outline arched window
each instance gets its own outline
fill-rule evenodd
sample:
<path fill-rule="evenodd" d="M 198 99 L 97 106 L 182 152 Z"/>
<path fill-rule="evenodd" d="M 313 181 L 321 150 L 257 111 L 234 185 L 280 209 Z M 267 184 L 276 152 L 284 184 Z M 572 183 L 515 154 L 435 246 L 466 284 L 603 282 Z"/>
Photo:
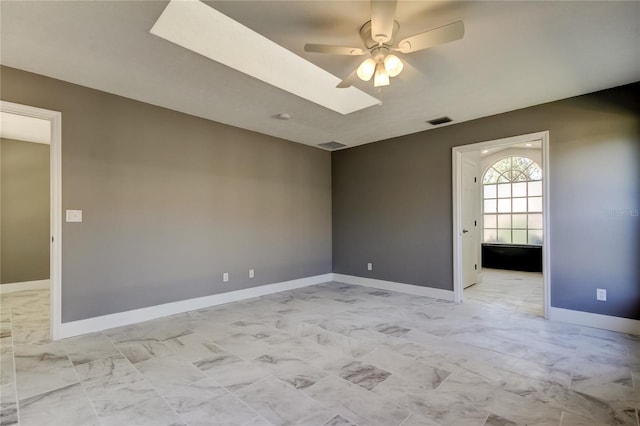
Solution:
<path fill-rule="evenodd" d="M 485 173 L 483 179 L 483 197 L 484 243 L 520 244 L 541 245 L 543 240 L 542 197 L 542 171 L 539 165 L 525 157 L 512 156 L 496 161 Z"/>

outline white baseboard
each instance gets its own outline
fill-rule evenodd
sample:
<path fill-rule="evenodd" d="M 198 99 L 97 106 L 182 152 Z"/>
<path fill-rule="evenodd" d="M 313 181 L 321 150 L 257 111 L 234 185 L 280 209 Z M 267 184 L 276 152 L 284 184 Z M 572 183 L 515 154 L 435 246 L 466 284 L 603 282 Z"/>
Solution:
<path fill-rule="evenodd" d="M 35 290 L 50 289 L 50 282 L 49 278 L 44 280 L 31 281 L 12 283 L 0 284 L 0 294 L 10 293 L 14 292 L 31 290 Z"/>
<path fill-rule="evenodd" d="M 285 291 L 333 281 L 440 299 L 454 302 L 454 292 L 446 290 L 341 274 L 329 273 L 321 275 L 229 292 L 180 301 L 65 323 L 60 324 L 60 338 L 66 338 L 145 321 L 167 316 Z M 558 321 L 631 334 L 640 335 L 640 321 L 636 320 L 551 307 L 549 313 L 549 320 Z M 0 284 L 0 292 L 4 293 L 27 290 L 48 288 L 49 280 L 22 283 Z"/>
<path fill-rule="evenodd" d="M 174 302 L 86 319 L 64 323 L 60 324 L 60 338 L 66 338 L 150 320 L 162 317 L 247 299 L 280 292 L 327 282 L 332 280 L 332 273 L 320 275 L 229 292 Z"/>
<path fill-rule="evenodd" d="M 454 301 L 454 292 L 452 291 L 401 283 L 368 278 L 334 273 L 333 276 L 333 280 L 349 284 L 358 285 L 392 291 L 405 293 L 433 298 L 450 301 Z"/>
<path fill-rule="evenodd" d="M 619 332 L 636 335 L 640 335 L 640 320 L 603 315 L 554 307 L 550 307 L 549 314 L 549 319 L 555 321 L 559 321 L 568 323 Z"/>

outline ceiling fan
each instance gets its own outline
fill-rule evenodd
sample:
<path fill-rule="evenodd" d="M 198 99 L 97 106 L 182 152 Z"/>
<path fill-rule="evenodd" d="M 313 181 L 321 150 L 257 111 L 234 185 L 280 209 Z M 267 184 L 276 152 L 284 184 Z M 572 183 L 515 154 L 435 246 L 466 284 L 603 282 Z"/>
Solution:
<path fill-rule="evenodd" d="M 400 25 L 395 19 L 397 0 L 371 0 L 371 20 L 362 25 L 359 32 L 365 48 L 339 46 L 320 44 L 305 44 L 304 49 L 307 52 L 354 56 L 361 56 L 369 53 L 370 57 L 363 61 L 357 69 L 336 86 L 340 88 L 350 87 L 356 74 L 362 81 L 369 81 L 373 77 L 374 88 L 390 85 L 390 77 L 394 77 L 400 74 L 404 67 L 402 60 L 390 52 L 410 53 L 460 39 L 464 36 L 464 25 L 461 20 L 402 39 L 396 43 L 396 38 Z"/>

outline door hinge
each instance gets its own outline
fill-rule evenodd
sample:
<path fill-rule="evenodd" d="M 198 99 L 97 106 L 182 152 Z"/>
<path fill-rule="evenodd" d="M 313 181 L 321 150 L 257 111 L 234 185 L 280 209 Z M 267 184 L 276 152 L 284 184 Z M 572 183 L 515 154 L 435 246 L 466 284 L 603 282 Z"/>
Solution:
<path fill-rule="evenodd" d="M 474 269 L 477 270 L 477 264 L 474 264 Z"/>
<path fill-rule="evenodd" d="M 52 244 L 54 242 L 54 238 L 52 235 L 51 240 Z"/>

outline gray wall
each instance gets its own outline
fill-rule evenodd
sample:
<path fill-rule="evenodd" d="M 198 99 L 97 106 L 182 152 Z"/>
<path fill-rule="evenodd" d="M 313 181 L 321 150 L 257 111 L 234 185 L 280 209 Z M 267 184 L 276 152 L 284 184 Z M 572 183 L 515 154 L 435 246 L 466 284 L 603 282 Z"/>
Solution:
<path fill-rule="evenodd" d="M 65 322 L 164 303 L 331 272 L 331 183 L 330 152 L 228 126 L 3 66 L 1 84 L 2 100 L 61 111 L 63 139 L 62 152 L 63 209 L 83 209 L 84 223 L 67 223 L 63 225 L 62 317 Z M 222 272 L 230 272 L 230 282 L 222 283 Z M 248 268 L 255 268 L 256 279 L 248 279 Z"/>
<path fill-rule="evenodd" d="M 550 222 L 552 306 L 640 319 L 640 217 L 617 215 L 619 210 L 640 210 L 640 83 L 336 152 L 331 156 L 326 152 L 2 66 L 1 88 L 3 100 L 61 111 L 63 115 L 63 209 L 84 209 L 84 223 L 63 225 L 63 322 L 330 272 L 333 240 L 333 271 L 452 290 L 451 147 L 549 129 L 550 133 L 551 211 Z M 595 302 L 595 287 L 607 287 L 609 302 Z M 256 268 L 256 279 L 247 279 L 247 268 Z M 230 271 L 232 281 L 223 284 L 220 276 Z M 366 272 L 366 262 L 374 262 L 374 272 Z"/>
<path fill-rule="evenodd" d="M 550 130 L 550 230 L 546 230 L 546 238 L 551 244 L 551 306 L 629 318 L 640 319 L 640 216 L 616 216 L 616 210 L 630 210 L 633 215 L 640 207 L 640 83 L 613 89 L 335 152 L 332 156 L 333 219 L 333 272 L 452 290 L 452 230 L 451 147 L 546 130 Z M 596 302 L 597 287 L 608 289 L 608 302 Z M 366 262 L 373 262 L 373 272 L 366 271 Z"/>
<path fill-rule="evenodd" d="M 49 279 L 49 214 L 49 145 L 8 139 L 0 139 L 0 283 L 4 284 Z"/>

